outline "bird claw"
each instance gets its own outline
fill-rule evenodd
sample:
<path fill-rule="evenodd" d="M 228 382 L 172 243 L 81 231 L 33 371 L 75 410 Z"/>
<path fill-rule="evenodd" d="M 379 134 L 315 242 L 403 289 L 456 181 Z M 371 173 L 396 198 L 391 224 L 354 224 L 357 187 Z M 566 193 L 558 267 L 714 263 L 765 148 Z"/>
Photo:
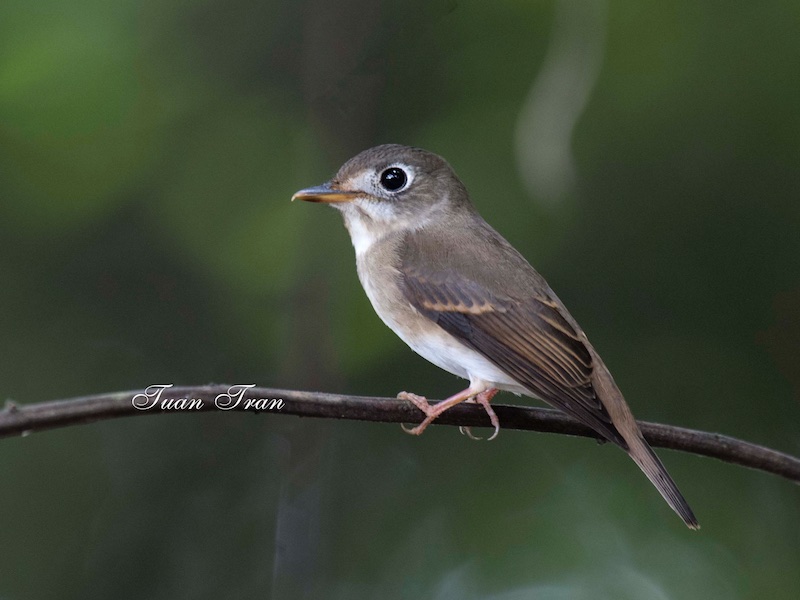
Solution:
<path fill-rule="evenodd" d="M 459 426 L 459 432 L 467 437 L 472 440 L 481 441 L 485 438 L 479 436 L 473 435 L 471 426 Z"/>
<path fill-rule="evenodd" d="M 421 431 L 418 431 L 419 427 L 418 426 L 411 428 L 407 427 L 405 423 L 401 423 L 401 427 L 404 432 L 411 435 L 420 435 Z"/>

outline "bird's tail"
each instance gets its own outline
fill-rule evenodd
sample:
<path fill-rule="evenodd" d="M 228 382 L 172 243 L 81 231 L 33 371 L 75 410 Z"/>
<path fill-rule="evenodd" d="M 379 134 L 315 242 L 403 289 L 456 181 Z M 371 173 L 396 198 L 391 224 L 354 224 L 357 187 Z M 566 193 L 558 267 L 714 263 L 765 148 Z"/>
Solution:
<path fill-rule="evenodd" d="M 681 518 L 689 528 L 695 530 L 701 528 L 692 510 L 658 457 L 646 441 L 639 435 L 637 440 L 627 440 L 629 447 L 628 452 L 630 456 L 656 488 L 668 504 Z"/>
<path fill-rule="evenodd" d="M 611 420 L 627 445 L 626 451 L 656 488 L 668 504 L 681 518 L 690 529 L 696 530 L 700 527 L 695 515 L 658 457 L 644 438 L 638 425 L 613 378 L 603 362 L 593 348 L 589 346 L 594 359 L 593 383 L 601 401 L 611 416 Z"/>

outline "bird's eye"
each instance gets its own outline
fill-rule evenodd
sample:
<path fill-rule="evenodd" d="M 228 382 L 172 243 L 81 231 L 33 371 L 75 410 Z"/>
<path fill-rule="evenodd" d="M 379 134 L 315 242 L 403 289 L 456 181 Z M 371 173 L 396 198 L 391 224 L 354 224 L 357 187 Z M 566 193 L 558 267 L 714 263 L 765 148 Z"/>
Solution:
<path fill-rule="evenodd" d="M 380 184 L 385 189 L 393 192 L 398 190 L 407 184 L 407 175 L 403 170 L 397 167 L 391 167 L 382 172 L 380 176 Z"/>

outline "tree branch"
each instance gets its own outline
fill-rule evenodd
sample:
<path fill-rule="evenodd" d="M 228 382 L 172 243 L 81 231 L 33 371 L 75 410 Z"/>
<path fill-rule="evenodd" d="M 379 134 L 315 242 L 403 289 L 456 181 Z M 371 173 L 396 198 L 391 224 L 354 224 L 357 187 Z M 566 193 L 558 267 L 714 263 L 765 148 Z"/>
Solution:
<path fill-rule="evenodd" d="M 419 423 L 424 415 L 409 403 L 395 399 L 352 396 L 245 386 L 210 385 L 195 387 L 167 387 L 158 396 L 151 386 L 148 397 L 143 390 L 118 392 L 24 405 L 8 403 L 0 413 L 0 437 L 23 435 L 48 429 L 129 416 L 183 412 L 221 411 L 219 402 L 229 410 L 261 413 L 268 412 L 310 417 L 401 423 Z M 646 439 L 653 446 L 684 451 L 775 474 L 800 483 L 800 459 L 768 448 L 723 435 L 640 421 L 640 426 Z M 595 432 L 559 411 L 525 406 L 496 405 L 495 409 L 503 428 L 535 431 L 598 438 Z M 440 415 L 435 424 L 489 427 L 488 417 L 480 406 L 462 403 Z M 258 399 L 266 399 L 263 403 L 254 402 Z M 281 403 L 269 401 L 279 399 Z"/>

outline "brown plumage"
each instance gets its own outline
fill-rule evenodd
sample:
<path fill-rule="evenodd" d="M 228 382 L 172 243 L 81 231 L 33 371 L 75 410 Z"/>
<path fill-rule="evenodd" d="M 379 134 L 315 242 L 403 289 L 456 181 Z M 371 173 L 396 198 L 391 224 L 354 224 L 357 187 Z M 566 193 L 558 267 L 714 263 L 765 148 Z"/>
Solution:
<path fill-rule="evenodd" d="M 514 248 L 481 218 L 470 202 L 466 189 L 444 159 L 424 150 L 388 144 L 368 150 L 347 162 L 327 185 L 298 192 L 295 198 L 332 203 L 342 211 L 356 250 L 359 277 L 378 315 L 413 349 L 438 366 L 470 380 L 470 388 L 439 404 L 430 406 L 423 397 L 403 393 L 428 415 L 425 421 L 411 432 L 418 434 L 446 408 L 471 397 L 482 403 L 496 424 L 496 418 L 488 403 L 498 388 L 533 396 L 573 416 L 627 452 L 689 528 L 699 528 L 695 516 L 657 456 L 647 444 L 616 383 L 579 325 L 546 282 Z"/>

